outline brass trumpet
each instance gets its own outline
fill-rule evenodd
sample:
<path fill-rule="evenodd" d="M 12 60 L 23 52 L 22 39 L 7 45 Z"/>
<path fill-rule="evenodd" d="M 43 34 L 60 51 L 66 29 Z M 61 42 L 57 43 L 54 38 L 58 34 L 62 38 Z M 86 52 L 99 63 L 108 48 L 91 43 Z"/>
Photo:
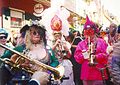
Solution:
<path fill-rule="evenodd" d="M 94 66 L 95 64 L 94 59 L 95 57 L 94 52 L 93 45 L 90 40 L 90 36 L 88 39 L 88 44 L 89 48 L 88 46 L 89 52 L 89 64 L 90 66 Z"/>
<path fill-rule="evenodd" d="M 31 59 L 27 56 L 22 54 L 17 51 L 10 48 L 2 44 L 0 44 L 0 46 L 8 50 L 9 50 L 18 55 L 25 59 L 26 59 L 35 64 L 38 66 L 42 67 L 44 69 L 48 70 L 54 75 L 54 79 L 61 79 L 63 77 L 64 71 L 64 67 L 62 66 L 58 66 L 55 68 L 54 68 L 50 66 L 40 62 L 37 60 Z M 12 64 L 15 66 L 19 66 L 20 65 L 16 65 Z M 25 68 L 24 68 L 22 69 L 29 70 Z M 32 70 L 31 73 L 34 73 Z M 5 61 L 6 63 L 6 60 L 2 60 Z M 8 63 L 11 64 L 11 62 Z"/>

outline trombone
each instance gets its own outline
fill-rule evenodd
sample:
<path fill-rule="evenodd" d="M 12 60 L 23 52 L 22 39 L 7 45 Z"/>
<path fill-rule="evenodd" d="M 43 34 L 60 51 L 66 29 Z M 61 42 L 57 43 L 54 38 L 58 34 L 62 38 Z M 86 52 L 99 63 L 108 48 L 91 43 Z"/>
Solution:
<path fill-rule="evenodd" d="M 31 59 L 27 56 L 20 53 L 19 52 L 8 47 L 6 45 L 0 44 L 0 46 L 8 50 L 9 50 L 18 55 L 25 59 L 30 60 L 28 61 L 32 62 L 37 65 L 43 68 L 44 69 L 48 70 L 52 73 L 53 73 L 55 81 L 57 79 L 61 79 L 63 77 L 64 73 L 64 67 L 59 65 L 60 66 L 58 66 L 55 68 L 52 67 L 43 63 L 39 62 L 38 60 L 32 59 Z M 33 71 L 30 72 L 35 73 Z M 4 60 L 3 60 L 4 62 L 6 61 Z M 25 67 L 24 69 L 26 69 Z M 16 64 L 16 66 L 17 66 L 17 65 Z"/>

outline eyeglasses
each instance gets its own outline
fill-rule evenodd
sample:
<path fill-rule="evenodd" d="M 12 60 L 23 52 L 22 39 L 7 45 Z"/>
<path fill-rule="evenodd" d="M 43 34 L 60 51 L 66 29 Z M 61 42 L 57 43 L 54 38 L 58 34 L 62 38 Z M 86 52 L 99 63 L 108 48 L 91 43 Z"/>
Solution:
<path fill-rule="evenodd" d="M 30 32 L 34 35 L 40 35 L 40 32 L 36 31 L 32 31 Z"/>
<path fill-rule="evenodd" d="M 7 36 L 0 36 L 0 39 L 7 39 Z"/>

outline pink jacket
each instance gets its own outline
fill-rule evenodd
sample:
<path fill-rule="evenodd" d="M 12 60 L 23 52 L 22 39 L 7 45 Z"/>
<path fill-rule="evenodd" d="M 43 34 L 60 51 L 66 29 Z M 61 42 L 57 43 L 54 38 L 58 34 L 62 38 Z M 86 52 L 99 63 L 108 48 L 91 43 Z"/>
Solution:
<path fill-rule="evenodd" d="M 101 71 L 100 73 L 99 68 L 101 68 L 105 67 L 105 66 L 107 63 L 108 58 L 108 54 L 106 53 L 107 45 L 105 41 L 103 39 L 99 38 L 97 40 L 96 51 L 95 56 L 96 54 L 96 62 L 99 63 L 95 66 L 89 66 L 88 63 L 89 63 L 88 59 L 84 59 L 82 52 L 82 50 L 87 50 L 88 48 L 87 39 L 80 42 L 79 43 L 76 49 L 74 56 L 76 60 L 79 64 L 82 64 L 81 71 L 81 79 L 84 80 L 102 80 Z M 108 78 L 106 72 L 106 70 L 104 70 L 104 74 L 106 79 Z"/>

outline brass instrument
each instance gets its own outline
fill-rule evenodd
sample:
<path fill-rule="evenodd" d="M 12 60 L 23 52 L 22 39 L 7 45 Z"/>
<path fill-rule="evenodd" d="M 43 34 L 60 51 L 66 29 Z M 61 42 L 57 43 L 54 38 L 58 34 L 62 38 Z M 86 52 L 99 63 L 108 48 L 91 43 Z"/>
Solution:
<path fill-rule="evenodd" d="M 93 45 L 90 40 L 90 36 L 88 39 L 89 52 L 89 64 L 90 66 L 94 66 L 95 65 L 94 58 L 95 56 L 93 50 L 94 52 Z"/>
<path fill-rule="evenodd" d="M 55 79 L 61 79 L 64 73 L 64 67 L 62 66 L 58 66 L 55 68 L 52 67 L 43 63 L 39 62 L 38 60 L 30 59 L 29 57 L 22 54 L 17 51 L 10 48 L 2 44 L 0 44 L 0 46 L 8 50 L 9 50 L 18 55 L 22 57 L 20 58 L 23 58 L 37 65 L 38 66 L 42 67 L 44 69 L 49 70 L 52 74 L 53 72 L 54 78 Z M 16 66 L 20 66 L 18 65 L 13 65 Z M 34 73 L 32 70 L 31 73 Z M 3 61 L 7 62 L 4 60 L 3 60 Z M 22 68 L 25 69 L 27 68 Z M 8 60 L 8 59 L 7 58 L 7 60 Z M 11 62 L 10 63 L 11 65 Z"/>
<path fill-rule="evenodd" d="M 66 42 L 64 41 L 60 41 L 60 43 L 58 45 L 58 49 L 60 52 L 61 59 L 62 58 L 66 58 L 67 54 L 67 51 L 64 49 L 63 44 Z"/>

